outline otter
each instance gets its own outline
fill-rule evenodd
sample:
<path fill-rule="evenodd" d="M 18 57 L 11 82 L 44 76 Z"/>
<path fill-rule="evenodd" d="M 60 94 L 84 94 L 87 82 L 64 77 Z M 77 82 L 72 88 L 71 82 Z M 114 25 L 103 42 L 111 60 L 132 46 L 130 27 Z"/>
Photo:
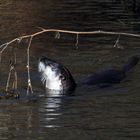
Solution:
<path fill-rule="evenodd" d="M 77 85 L 73 77 L 68 69 L 60 63 L 46 57 L 43 57 L 39 59 L 38 69 L 41 74 L 41 81 L 46 84 L 45 85 L 46 88 L 51 90 L 64 91 L 74 91 L 74 90 Z M 106 70 L 90 76 L 91 77 L 86 78 L 82 84 L 87 85 L 96 85 L 101 87 L 104 86 L 108 86 L 113 84 L 120 83 L 126 76 L 129 71 L 138 63 L 139 59 L 137 56 L 132 56 L 124 66 L 120 70 L 114 69 L 112 69 Z"/>
<path fill-rule="evenodd" d="M 41 80 L 44 84 L 45 82 L 45 86 L 47 89 L 59 91 L 73 91 L 75 88 L 77 84 L 76 84 L 74 79 L 69 70 L 64 66 L 60 63 L 46 57 L 41 57 L 43 58 L 40 58 L 38 66 L 38 69 L 41 74 Z"/>

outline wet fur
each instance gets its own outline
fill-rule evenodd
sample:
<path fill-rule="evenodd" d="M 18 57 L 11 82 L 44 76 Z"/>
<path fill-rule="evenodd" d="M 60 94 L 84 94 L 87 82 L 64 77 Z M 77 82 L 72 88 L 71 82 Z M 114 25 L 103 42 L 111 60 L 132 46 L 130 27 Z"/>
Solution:
<path fill-rule="evenodd" d="M 128 61 L 122 68 L 123 69 L 117 70 L 119 69 L 111 69 L 100 72 L 96 74 L 92 75 L 86 79 L 83 83 L 83 84 L 90 85 L 96 85 L 100 87 L 102 87 L 111 86 L 109 85 L 120 83 L 127 75 L 130 70 L 138 63 L 139 59 L 137 56 L 132 56 L 134 57 L 131 57 Z"/>
<path fill-rule="evenodd" d="M 43 83 L 45 83 L 46 87 L 46 88 L 56 90 L 62 90 L 73 91 L 75 89 L 76 85 L 76 84 L 69 70 L 60 63 L 57 62 L 46 57 L 42 57 L 39 61 L 39 70 L 41 74 L 41 78 Z M 50 70 L 51 68 L 53 74 L 51 75 L 53 75 L 52 79 L 49 79 L 49 73 L 47 74 L 46 75 L 48 67 L 50 67 Z M 50 86 L 48 85 L 52 83 L 51 82 L 60 82 L 60 87 L 59 89 L 59 84 L 57 84 L 58 88 L 56 87 L 55 89 L 55 84 L 53 88 Z M 53 72 L 54 70 L 54 74 Z M 55 80 L 56 78 L 56 81 Z M 47 83 L 48 82 L 50 83 Z"/>
<path fill-rule="evenodd" d="M 109 86 L 113 84 L 119 83 L 126 77 L 128 72 L 139 62 L 139 58 L 136 56 L 132 56 L 128 61 L 120 70 L 115 69 L 111 69 L 100 72 L 90 76 L 91 77 L 86 78 L 82 84 L 91 85 L 97 85 L 101 87 Z M 61 84 L 62 84 L 62 88 L 61 90 L 69 91 L 73 91 L 75 89 L 76 85 L 76 84 L 73 77 L 68 69 L 62 65 L 62 64 L 50 59 L 46 57 L 42 57 L 39 61 L 39 64 L 42 64 L 40 63 L 41 61 L 43 65 L 40 67 L 42 67 L 42 71 L 39 66 L 39 70 L 42 76 L 41 77 L 43 83 L 45 83 L 47 82 L 48 77 L 47 76 L 44 72 L 48 64 L 49 65 L 54 65 L 55 70 L 56 74 L 56 77 L 60 78 Z M 47 87 L 49 90 L 49 88 L 46 83 L 46 89 Z M 51 82 L 53 82 L 53 78 L 52 81 L 48 81 Z M 55 91 L 55 86 L 54 89 Z"/>

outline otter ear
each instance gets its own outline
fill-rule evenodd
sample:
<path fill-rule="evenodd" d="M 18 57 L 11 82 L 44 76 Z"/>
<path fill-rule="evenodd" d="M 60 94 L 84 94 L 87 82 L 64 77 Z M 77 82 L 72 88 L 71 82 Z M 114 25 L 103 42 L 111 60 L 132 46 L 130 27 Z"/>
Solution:
<path fill-rule="evenodd" d="M 66 77 L 62 75 L 60 75 L 60 77 L 62 80 L 66 80 Z"/>

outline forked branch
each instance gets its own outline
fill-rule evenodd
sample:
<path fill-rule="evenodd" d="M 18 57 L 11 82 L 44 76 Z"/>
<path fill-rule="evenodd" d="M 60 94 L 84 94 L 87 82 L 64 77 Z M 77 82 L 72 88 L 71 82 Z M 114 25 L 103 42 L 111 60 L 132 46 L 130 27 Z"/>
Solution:
<path fill-rule="evenodd" d="M 54 32 L 56 33 L 55 38 L 60 38 L 60 33 L 73 34 L 77 35 L 76 36 L 76 41 L 75 45 L 78 50 L 79 36 L 82 35 L 94 35 L 98 34 L 113 35 L 118 35 L 118 37 L 114 46 L 115 47 L 117 47 L 120 39 L 120 36 L 127 36 L 136 37 L 140 38 L 140 35 L 138 34 L 129 33 L 121 32 L 117 32 L 101 31 L 100 30 L 98 31 L 80 32 L 78 31 L 62 30 L 58 29 L 50 29 L 38 28 L 42 30 L 37 32 L 36 32 L 32 34 L 22 36 L 15 38 L 12 40 L 1 45 L 0 46 L 0 60 L 1 62 L 1 57 L 2 53 L 6 50 L 9 45 L 16 42 L 19 43 L 24 39 L 29 38 L 29 42 L 27 48 L 26 47 L 27 51 L 27 69 L 28 81 L 27 94 L 29 94 L 29 92 L 33 93 L 32 84 L 31 84 L 30 67 L 30 49 L 32 41 L 34 37 L 47 32 Z M 15 81 L 13 84 L 13 86 L 16 90 L 17 88 L 17 74 L 14 67 L 12 65 L 9 72 L 9 74 L 6 87 L 6 91 L 8 90 L 10 77 L 11 77 L 11 73 L 14 69 Z"/>

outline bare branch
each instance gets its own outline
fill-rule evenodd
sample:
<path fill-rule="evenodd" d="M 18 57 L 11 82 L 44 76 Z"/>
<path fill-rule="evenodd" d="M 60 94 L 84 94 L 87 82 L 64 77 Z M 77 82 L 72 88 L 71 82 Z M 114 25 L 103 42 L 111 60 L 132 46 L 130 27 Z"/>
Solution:
<path fill-rule="evenodd" d="M 4 45 L 5 47 L 14 42 L 17 41 L 27 38 L 33 37 L 41 34 L 47 32 L 57 32 L 61 33 L 59 32 L 63 33 L 81 35 L 90 35 L 103 34 L 114 35 L 118 35 L 129 36 L 136 37 L 140 38 L 140 35 L 138 34 L 129 33 L 121 32 L 116 32 L 102 31 L 98 30 L 100 31 L 93 31 L 85 32 L 73 31 L 67 30 L 53 29 L 46 29 L 38 27 L 42 30 L 41 31 L 31 34 L 19 37 L 12 40 L 6 43 L 1 45 L 0 47 L 1 49 Z"/>
<path fill-rule="evenodd" d="M 31 81 L 30 70 L 30 49 L 33 37 L 34 37 L 47 32 L 56 32 L 56 36 L 55 37 L 59 39 L 60 37 L 60 33 L 73 34 L 77 35 L 76 36 L 76 41 L 75 45 L 78 50 L 79 39 L 79 35 L 94 35 L 98 34 L 111 35 L 118 35 L 118 37 L 115 43 L 114 47 L 118 47 L 119 45 L 120 35 L 123 36 L 127 36 L 136 37 L 140 38 L 140 35 L 138 34 L 128 33 L 122 32 L 100 31 L 101 30 L 95 31 L 83 32 L 67 30 L 53 29 L 45 29 L 41 27 L 37 27 L 42 30 L 34 33 L 22 36 L 15 38 L 12 40 L 1 45 L 0 46 L 0 63 L 1 61 L 1 57 L 2 53 L 6 50 L 7 47 L 13 43 L 22 43 L 20 42 L 24 39 L 29 39 L 29 42 L 27 48 L 27 71 L 28 81 L 27 94 L 29 94 L 29 90 L 32 94 L 33 92 Z M 10 80 L 12 71 L 14 71 L 14 77 L 13 88 L 16 89 L 17 89 L 17 73 L 14 66 L 12 65 L 11 65 L 7 81 L 6 87 L 6 91 L 8 91 L 9 85 Z"/>

